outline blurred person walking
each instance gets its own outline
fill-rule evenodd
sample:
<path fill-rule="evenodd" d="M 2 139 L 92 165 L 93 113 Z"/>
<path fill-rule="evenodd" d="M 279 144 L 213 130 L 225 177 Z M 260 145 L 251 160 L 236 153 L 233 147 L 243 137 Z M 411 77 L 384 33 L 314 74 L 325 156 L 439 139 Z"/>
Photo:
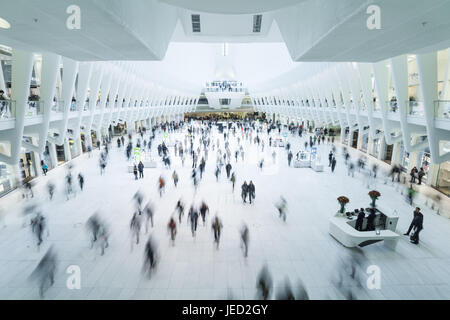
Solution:
<path fill-rule="evenodd" d="M 32 279 L 36 279 L 39 283 L 39 296 L 43 300 L 45 292 L 55 283 L 54 279 L 57 266 L 56 255 L 54 251 L 53 246 L 51 246 L 43 257 L 40 261 L 35 269 L 32 273 L 30 277 Z"/>
<path fill-rule="evenodd" d="M 212 227 L 214 235 L 214 242 L 216 243 L 216 247 L 218 250 L 219 246 L 221 230 L 223 226 L 218 216 L 216 216 L 212 224 Z"/>
<path fill-rule="evenodd" d="M 177 230 L 176 229 L 176 223 L 173 217 L 171 217 L 169 222 L 168 225 L 168 229 L 170 233 L 171 237 L 172 244 L 174 247 L 175 243 L 175 238 Z"/>

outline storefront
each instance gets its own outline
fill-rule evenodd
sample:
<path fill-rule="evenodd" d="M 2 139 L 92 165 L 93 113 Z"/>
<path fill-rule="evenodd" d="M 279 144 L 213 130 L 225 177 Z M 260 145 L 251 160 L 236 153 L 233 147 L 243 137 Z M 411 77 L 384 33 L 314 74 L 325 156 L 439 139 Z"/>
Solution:
<path fill-rule="evenodd" d="M 373 142 L 373 147 L 371 152 L 370 155 L 376 158 L 378 158 L 380 153 L 381 143 L 381 139 L 379 138 L 375 138 L 377 139 L 373 139 L 372 144 Z"/>
<path fill-rule="evenodd" d="M 126 125 L 124 124 L 118 123 L 117 125 L 113 127 L 113 135 L 118 136 L 124 135 L 126 132 Z"/>
<path fill-rule="evenodd" d="M 55 164 L 52 163 L 50 152 L 50 146 L 48 142 L 46 142 L 45 150 L 44 151 L 42 155 L 43 158 L 41 160 L 41 166 L 43 165 L 42 161 L 51 169 L 55 167 Z"/>
<path fill-rule="evenodd" d="M 352 139 L 352 144 L 351 146 L 356 149 L 357 148 L 358 140 L 358 134 L 359 134 L 358 130 L 356 130 L 353 132 Z"/>
<path fill-rule="evenodd" d="M 344 131 L 343 144 L 348 144 L 349 138 L 349 129 L 347 126 Z"/>
<path fill-rule="evenodd" d="M 91 132 L 91 136 L 93 147 L 97 145 L 97 139 L 98 141 L 97 137 L 96 132 L 92 130 Z"/>
<path fill-rule="evenodd" d="M 391 145 L 386 145 L 385 156 L 383 160 L 385 162 L 389 164 L 391 164 L 392 159 L 393 149 L 394 145 L 393 144 Z"/>
<path fill-rule="evenodd" d="M 424 151 L 419 154 L 420 160 L 420 167 L 424 169 L 425 174 L 423 178 L 424 181 L 428 180 L 427 179 L 431 161 L 430 150 L 429 148 L 426 148 Z"/>
<path fill-rule="evenodd" d="M 84 134 L 80 134 L 81 144 L 82 153 L 85 153 L 87 151 L 86 146 L 85 136 Z"/>
<path fill-rule="evenodd" d="M 410 157 L 410 156 L 409 152 L 406 151 L 402 141 L 400 151 L 400 161 L 399 165 L 401 169 L 403 172 L 407 172 L 409 167 Z"/>
<path fill-rule="evenodd" d="M 439 166 L 438 176 L 436 185 L 436 189 L 440 191 L 448 196 L 450 196 L 450 163 L 448 160 L 447 162 L 441 163 Z"/>
<path fill-rule="evenodd" d="M 64 145 L 56 145 L 56 152 L 58 165 L 63 164 L 65 162 L 65 158 Z"/>
<path fill-rule="evenodd" d="M 23 151 L 20 155 L 19 162 L 19 169 L 21 176 L 22 181 L 25 182 L 30 180 L 34 177 L 36 176 L 35 165 L 35 157 L 34 153 L 24 148 L 22 148 L 22 152 Z M 29 137 L 24 137 L 24 141 L 28 143 L 32 144 L 32 139 Z"/>
<path fill-rule="evenodd" d="M 75 140 L 71 138 L 69 138 L 68 141 L 71 154 L 71 159 L 73 159 L 79 156 L 80 155 L 80 151 L 75 145 Z"/>
<path fill-rule="evenodd" d="M 367 154 L 368 148 L 369 134 L 367 133 L 363 135 L 362 138 L 361 151 L 366 152 Z"/>

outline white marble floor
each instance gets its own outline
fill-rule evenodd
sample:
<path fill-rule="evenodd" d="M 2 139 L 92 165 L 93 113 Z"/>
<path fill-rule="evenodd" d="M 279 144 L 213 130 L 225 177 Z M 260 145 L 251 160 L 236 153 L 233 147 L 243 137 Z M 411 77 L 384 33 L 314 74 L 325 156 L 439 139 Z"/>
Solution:
<path fill-rule="evenodd" d="M 301 278 L 311 299 L 343 299 L 342 295 L 333 285 L 331 280 L 340 272 L 339 262 L 347 256 L 347 250 L 328 234 L 328 218 L 338 210 L 337 196 L 345 195 L 350 198 L 349 209 L 366 207 L 370 201 L 362 176 L 348 177 L 339 148 L 337 169 L 332 175 L 328 166 L 322 174 L 306 169 L 288 167 L 284 148 L 277 148 L 277 162 L 273 164 L 271 154 L 274 149 L 267 147 L 262 154 L 254 144 L 244 141 L 246 159 L 232 164 L 238 178 L 235 194 L 223 171 L 218 184 L 214 175 L 216 152 L 210 152 L 205 175 L 195 196 L 190 176 L 191 170 L 189 157 L 183 167 L 171 148 L 173 168 L 177 169 L 180 179 L 178 188 L 174 187 L 171 178 L 172 170 L 164 169 L 160 162 L 157 169 L 145 169 L 145 178 L 137 181 L 127 171 L 123 148 L 119 152 L 114 142 L 105 176 L 99 175 L 97 150 L 91 159 L 84 155 L 73 160 L 75 177 L 80 170 L 86 178 L 85 191 L 77 193 L 76 198 L 66 201 L 63 190 L 65 167 L 59 167 L 38 180 L 34 201 L 39 203 L 49 222 L 49 235 L 38 252 L 29 226 L 24 227 L 21 211 L 26 201 L 20 200 L 17 192 L 0 199 L 0 206 L 7 210 L 6 227 L 0 229 L 0 299 L 39 299 L 37 284 L 29 280 L 29 276 L 50 245 L 54 245 L 58 258 L 58 267 L 54 286 L 47 291 L 44 299 L 228 299 L 254 299 L 256 295 L 256 276 L 265 262 L 272 276 L 275 293 L 282 286 L 286 276 L 295 288 Z M 412 245 L 407 237 L 402 235 L 395 251 L 390 251 L 381 243 L 371 245 L 362 249 L 366 258 L 363 270 L 369 265 L 378 265 L 381 271 L 381 288 L 370 290 L 364 285 L 367 274 L 363 273 L 363 287 L 355 288 L 358 299 L 450 299 L 450 221 L 422 205 L 424 224 L 420 245 Z M 148 279 L 141 274 L 146 234 L 141 242 L 131 250 L 129 223 L 133 212 L 132 197 L 139 188 L 156 205 L 155 226 L 149 232 L 158 243 L 159 265 L 153 277 Z M 185 220 L 179 225 L 175 246 L 171 246 L 166 224 L 181 196 L 187 206 L 205 199 L 212 210 L 205 227 L 200 223 L 197 235 L 194 239 Z M 410 224 L 413 209 L 396 188 L 380 177 L 374 187 L 382 193 L 379 205 L 399 213 L 398 233 L 402 234 Z M 103 257 L 98 250 L 89 248 L 89 240 L 84 224 L 90 215 L 99 209 L 111 228 L 110 246 Z M 254 181 L 256 188 L 256 200 L 254 204 L 243 204 L 238 192 L 244 179 Z M 69 290 L 66 285 L 68 275 L 65 270 L 71 265 L 78 265 L 81 270 L 81 289 Z M 219 251 L 214 247 L 211 220 L 216 211 L 224 224 Z M 249 256 L 244 259 L 240 246 L 239 229 L 244 221 L 250 228 Z M 288 202 L 288 215 L 286 223 L 279 219 L 274 204 L 282 194 Z M 45 185 L 49 179 L 57 184 L 57 193 L 52 203 L 48 200 Z M 157 179 L 161 173 L 167 178 L 166 192 L 160 199 L 157 189 Z M 303 145 L 304 139 L 289 136 L 295 152 Z M 319 149 L 326 164 L 330 145 L 321 145 Z M 261 172 L 257 165 L 261 157 L 265 157 L 265 167 Z M 185 135 L 171 134 L 171 140 Z"/>

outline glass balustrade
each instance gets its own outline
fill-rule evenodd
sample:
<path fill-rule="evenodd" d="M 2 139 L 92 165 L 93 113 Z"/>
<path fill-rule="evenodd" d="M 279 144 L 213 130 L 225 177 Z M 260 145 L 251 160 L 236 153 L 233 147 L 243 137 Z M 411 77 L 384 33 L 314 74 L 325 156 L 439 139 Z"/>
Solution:
<path fill-rule="evenodd" d="M 409 115 L 416 116 L 423 116 L 424 114 L 424 108 L 423 101 L 407 101 L 407 112 Z"/>
<path fill-rule="evenodd" d="M 434 102 L 435 118 L 440 119 L 450 119 L 450 101 L 446 100 L 439 100 Z"/>
<path fill-rule="evenodd" d="M 373 111 L 376 112 L 381 112 L 381 107 L 379 102 L 378 101 L 378 100 L 374 101 L 373 102 Z"/>
<path fill-rule="evenodd" d="M 393 100 L 389 101 L 386 102 L 386 103 L 388 107 L 388 112 L 391 113 L 395 113 L 399 111 L 398 106 L 398 105 L 397 101 Z"/>
<path fill-rule="evenodd" d="M 11 100 L 0 100 L 0 119 L 8 119 L 15 118 L 15 101 Z"/>
<path fill-rule="evenodd" d="M 64 112 L 63 107 L 64 109 L 64 102 L 62 101 L 52 101 L 51 111 L 54 112 Z M 43 107 L 43 104 L 42 105 Z"/>
<path fill-rule="evenodd" d="M 360 101 L 360 110 L 362 111 L 366 111 L 367 107 L 366 109 L 366 104 L 362 101 Z"/>
<path fill-rule="evenodd" d="M 43 112 L 43 101 L 28 101 L 27 104 L 25 112 L 25 116 L 34 116 L 41 115 Z"/>
<path fill-rule="evenodd" d="M 70 112 L 72 112 L 79 111 L 78 104 L 77 105 L 76 101 L 72 101 L 70 105 L 70 109 L 69 107 Z"/>

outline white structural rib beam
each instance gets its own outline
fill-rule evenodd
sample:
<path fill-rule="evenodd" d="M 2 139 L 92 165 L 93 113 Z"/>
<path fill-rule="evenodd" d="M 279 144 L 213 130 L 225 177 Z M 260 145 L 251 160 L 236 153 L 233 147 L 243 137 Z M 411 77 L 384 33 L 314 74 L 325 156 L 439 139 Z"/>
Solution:
<path fill-rule="evenodd" d="M 412 133 L 421 134 L 426 133 L 424 128 L 413 124 L 409 124 L 407 119 L 408 109 L 407 103 L 409 98 L 408 91 L 408 74 L 407 55 L 402 55 L 390 59 L 390 63 L 394 82 L 394 88 L 398 103 L 400 126 L 402 134 L 404 147 L 408 152 L 412 152 L 423 149 L 428 146 L 428 139 L 422 142 L 412 145 Z"/>
<path fill-rule="evenodd" d="M 83 117 L 84 107 L 88 96 L 88 92 L 90 81 L 92 75 L 93 63 L 90 62 L 80 63 L 79 69 L 77 90 L 76 101 L 77 118 L 73 121 L 74 125 L 70 127 L 73 132 L 74 130 L 75 138 L 75 143 L 81 151 L 81 126 Z"/>
<path fill-rule="evenodd" d="M 38 140 L 38 146 L 23 141 L 24 146 L 28 149 L 36 152 L 41 155 L 44 151 L 48 135 L 53 102 L 55 96 L 57 76 L 60 71 L 60 65 L 61 57 L 55 54 L 49 53 L 42 53 L 41 76 L 41 88 L 40 86 L 41 100 L 40 107 L 43 108 L 42 122 L 40 125 Z"/>
<path fill-rule="evenodd" d="M 92 128 L 98 101 L 98 96 L 104 72 L 104 68 L 103 64 L 96 64 L 93 73 L 90 84 L 89 107 L 90 112 L 86 128 L 86 132 L 85 132 L 87 140 L 87 145 L 91 147 L 93 146 L 92 138 L 91 133 Z"/>
<path fill-rule="evenodd" d="M 274 81 L 274 88 L 270 89 L 270 84 L 263 86 L 266 90 L 251 95 L 256 109 L 269 114 L 294 116 L 300 120 L 312 120 L 318 125 L 340 125 L 342 132 L 347 126 L 351 135 L 355 130 L 359 131 L 358 149 L 362 146 L 362 136 L 368 132 L 369 141 L 383 137 L 387 145 L 394 145 L 394 150 L 398 150 L 401 142 L 407 152 L 419 152 L 429 147 L 433 163 L 439 163 L 450 160 L 450 153 L 441 154 L 444 142 L 450 142 L 450 120 L 445 116 L 449 114 L 450 82 L 450 49 L 441 54 L 447 54 L 448 60 L 438 66 L 444 70 L 438 70 L 437 52 L 416 55 L 418 69 L 420 94 L 418 98 L 423 100 L 424 115 L 421 114 L 420 101 L 410 106 L 409 95 L 409 76 L 412 71 L 408 69 L 408 55 L 402 55 L 374 63 L 312 63 L 296 70 L 281 80 Z M 393 88 L 398 107 L 391 103 L 389 94 Z M 438 73 L 443 82 L 441 92 L 438 94 Z M 398 151 L 393 157 L 393 163 L 397 163 L 399 159 Z M 292 98 L 296 103 L 291 104 Z"/>
<path fill-rule="evenodd" d="M 58 122 L 56 126 L 58 130 L 59 135 L 55 142 L 58 145 L 62 145 L 65 141 L 67 135 L 68 121 L 69 114 L 72 101 L 72 98 L 74 94 L 76 77 L 77 77 L 79 65 L 78 62 L 67 58 L 63 58 L 64 71 L 64 75 L 62 81 L 62 87 L 63 109 L 63 120 Z"/>
<path fill-rule="evenodd" d="M 12 90 L 12 99 L 15 103 L 14 109 L 15 119 L 15 127 L 11 130 L 2 132 L 3 139 L 9 142 L 10 146 L 10 155 L 0 154 L 0 161 L 13 165 L 18 163 L 22 146 L 22 142 L 25 123 L 25 112 L 27 105 L 33 65 L 33 53 L 15 49 L 12 50 L 12 86 L 15 90 Z"/>
<path fill-rule="evenodd" d="M 417 62 L 419 74 L 419 81 L 424 104 L 425 116 L 427 132 L 427 135 L 430 142 L 429 145 L 431 153 L 431 163 L 441 163 L 450 159 L 450 151 L 441 155 L 440 148 L 440 140 L 450 140 L 450 135 L 448 130 L 439 129 L 435 127 L 434 104 L 438 99 L 437 84 L 437 52 L 432 52 L 430 53 L 417 55 Z"/>
<path fill-rule="evenodd" d="M 402 139 L 401 136 L 396 136 L 394 139 L 391 134 L 395 128 L 395 123 L 387 118 L 388 108 L 388 89 L 389 85 L 388 78 L 388 72 L 387 65 L 385 60 L 372 64 L 375 81 L 375 85 L 381 108 L 382 122 L 383 130 L 386 142 L 386 143 L 390 145 Z"/>

